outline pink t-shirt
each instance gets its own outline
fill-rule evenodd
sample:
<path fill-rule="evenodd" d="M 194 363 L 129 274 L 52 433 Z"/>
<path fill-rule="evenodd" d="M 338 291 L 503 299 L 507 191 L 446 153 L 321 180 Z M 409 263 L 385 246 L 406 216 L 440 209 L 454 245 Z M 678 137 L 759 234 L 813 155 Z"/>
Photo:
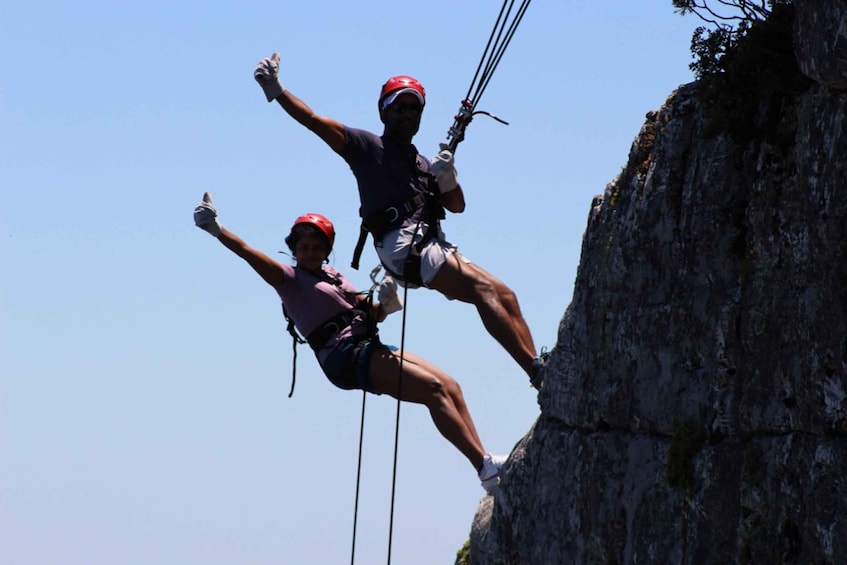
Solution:
<path fill-rule="evenodd" d="M 325 276 L 321 277 L 295 266 L 282 265 L 286 281 L 276 289 L 297 329 L 303 336 L 307 336 L 318 327 L 343 311 L 352 309 L 360 300 L 361 295 L 354 286 L 333 267 L 326 265 L 321 268 Z M 367 327 L 362 315 L 357 315 L 351 324 L 328 341 L 318 356 L 320 362 L 339 341 L 353 335 L 366 335 Z"/>

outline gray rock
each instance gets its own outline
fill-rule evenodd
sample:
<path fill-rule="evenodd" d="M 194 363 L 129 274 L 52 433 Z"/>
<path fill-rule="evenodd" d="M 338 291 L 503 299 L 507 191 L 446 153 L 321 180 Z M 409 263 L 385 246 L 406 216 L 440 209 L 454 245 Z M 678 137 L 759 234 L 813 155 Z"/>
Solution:
<path fill-rule="evenodd" d="M 844 47 L 847 13 L 844 2 L 798 2 L 794 41 L 800 69 L 816 82 L 799 93 L 763 99 L 749 136 L 708 133 L 708 110 L 700 83 L 680 86 L 658 112 L 651 112 L 634 142 L 625 169 L 591 205 L 572 302 L 565 312 L 539 397 L 541 417 L 512 452 L 497 493 L 484 499 L 471 528 L 471 561 L 474 565 L 594 563 L 839 563 L 847 559 L 847 271 L 847 101 Z"/>
<path fill-rule="evenodd" d="M 809 77 L 829 88 L 847 90 L 847 15 L 847 3 L 840 0 L 796 0 L 795 43 L 795 50 L 801 70 Z"/>

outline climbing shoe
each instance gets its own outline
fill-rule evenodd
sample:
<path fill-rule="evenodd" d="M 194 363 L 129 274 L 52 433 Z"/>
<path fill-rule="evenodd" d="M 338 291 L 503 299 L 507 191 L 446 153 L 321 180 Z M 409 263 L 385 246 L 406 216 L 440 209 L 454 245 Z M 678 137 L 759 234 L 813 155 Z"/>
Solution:
<path fill-rule="evenodd" d="M 535 389 L 539 390 L 544 379 L 543 370 L 549 360 L 551 354 L 546 347 L 542 347 L 539 356 L 534 359 L 532 364 L 533 370 L 533 375 L 531 378 L 531 384 Z"/>
<path fill-rule="evenodd" d="M 487 493 L 491 493 L 495 487 L 499 484 L 499 478 L 500 470 L 507 457 L 505 456 L 498 456 L 487 453 L 484 456 L 482 467 L 478 473 L 481 484 Z"/>

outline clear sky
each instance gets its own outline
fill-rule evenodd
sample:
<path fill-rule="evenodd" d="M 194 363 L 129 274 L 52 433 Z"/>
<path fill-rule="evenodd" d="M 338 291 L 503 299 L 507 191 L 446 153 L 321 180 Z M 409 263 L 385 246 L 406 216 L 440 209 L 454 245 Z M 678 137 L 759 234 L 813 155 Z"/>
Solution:
<path fill-rule="evenodd" d="M 330 386 L 307 347 L 299 349 L 297 392 L 287 399 L 293 354 L 276 295 L 249 267 L 192 224 L 192 210 L 204 191 L 212 191 L 222 223 L 259 249 L 275 254 L 295 217 L 310 210 L 332 218 L 338 232 L 333 263 L 362 288 L 377 257 L 368 244 L 359 273 L 348 268 L 358 229 L 358 202 L 353 177 L 344 161 L 264 98 L 251 75 L 257 61 L 279 50 L 282 82 L 317 111 L 352 126 L 381 131 L 375 105 L 379 87 L 390 75 L 411 73 L 427 87 L 428 102 L 416 143 L 422 153 L 432 156 L 467 90 L 501 3 L 476 0 L 405 3 L 384 0 L 216 3 L 154 0 L 143 2 L 6 2 L 0 18 L 0 526 L 0 564 L 320 564 L 349 562 L 362 394 Z M 478 116 L 455 157 L 468 204 L 465 214 L 448 216 L 443 229 L 467 256 L 515 289 L 538 346 L 554 346 L 559 320 L 570 303 L 590 201 L 619 173 L 647 111 L 657 109 L 676 86 L 691 81 L 689 39 L 699 20 L 675 14 L 670 0 L 604 2 L 537 0 L 530 7 L 478 107 L 511 122 L 508 127 Z M 540 414 L 534 393 L 520 369 L 484 330 L 474 309 L 423 289 L 409 293 L 406 346 L 458 378 L 487 450 L 508 454 Z M 437 433 L 424 407 L 402 405 L 392 562 L 415 565 L 452 563 L 468 532 L 483 491 L 470 464 Z M 392 398 L 368 397 L 355 562 L 365 564 L 386 562 L 396 403 Z M 383 341 L 400 345 L 400 315 L 382 327 Z"/>

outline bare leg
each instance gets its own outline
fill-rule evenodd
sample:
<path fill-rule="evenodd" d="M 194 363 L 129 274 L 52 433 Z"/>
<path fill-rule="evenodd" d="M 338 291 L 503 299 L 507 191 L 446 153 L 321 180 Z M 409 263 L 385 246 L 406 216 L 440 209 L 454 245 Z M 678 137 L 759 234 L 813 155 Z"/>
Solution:
<path fill-rule="evenodd" d="M 439 376 L 442 380 L 442 384 L 453 403 L 469 432 L 481 447 L 482 443 L 478 435 L 474 424 L 464 399 L 462 391 L 458 382 L 447 375 L 440 369 L 434 365 L 416 355 L 409 352 L 404 352 L 404 365 L 411 362 L 419 366 L 430 373 Z"/>
<path fill-rule="evenodd" d="M 536 355 L 536 351 L 530 331 L 521 313 L 516 295 L 503 283 L 476 265 L 462 262 L 453 254 L 448 254 L 447 260 L 440 268 L 428 286 L 451 298 L 475 305 L 486 329 L 504 348 L 530 377 L 534 376 L 532 362 Z"/>
<path fill-rule="evenodd" d="M 470 266 L 483 275 L 494 287 L 500 302 L 506 310 L 515 332 L 525 349 L 531 352 L 531 356 L 535 357 L 536 353 L 536 348 L 530 330 L 523 317 L 516 294 L 507 286 L 501 281 L 486 271 L 476 264 L 470 264 Z"/>
<path fill-rule="evenodd" d="M 429 410 L 433 421 L 440 433 L 462 453 L 477 470 L 482 466 L 483 457 L 485 452 L 466 407 L 458 383 L 442 371 L 410 353 L 405 352 L 402 367 L 402 383 L 400 383 L 400 354 L 384 349 L 379 349 L 373 353 L 370 364 L 371 375 L 375 391 L 397 398 L 399 389 L 401 396 L 400 400 L 426 405 Z"/>

